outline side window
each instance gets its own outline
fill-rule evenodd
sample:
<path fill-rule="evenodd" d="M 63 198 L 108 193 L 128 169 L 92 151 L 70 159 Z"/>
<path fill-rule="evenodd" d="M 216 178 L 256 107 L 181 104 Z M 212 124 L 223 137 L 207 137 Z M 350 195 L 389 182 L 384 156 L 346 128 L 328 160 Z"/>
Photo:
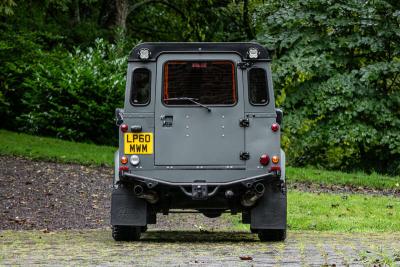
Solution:
<path fill-rule="evenodd" d="M 134 105 L 146 105 L 150 102 L 151 86 L 151 73 L 148 69 L 144 68 L 138 68 L 133 71 L 132 77 L 131 90 L 131 103 Z"/>
<path fill-rule="evenodd" d="M 253 68 L 249 70 L 248 75 L 249 100 L 251 104 L 256 105 L 265 105 L 269 102 L 268 95 L 267 77 L 265 69 L 259 68 Z"/>

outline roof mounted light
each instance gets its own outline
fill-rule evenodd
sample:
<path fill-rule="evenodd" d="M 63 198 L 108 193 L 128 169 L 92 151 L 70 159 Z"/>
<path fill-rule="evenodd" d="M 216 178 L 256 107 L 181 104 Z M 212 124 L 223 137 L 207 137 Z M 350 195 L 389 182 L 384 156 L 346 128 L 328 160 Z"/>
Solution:
<path fill-rule="evenodd" d="M 139 50 L 139 58 L 142 60 L 148 60 L 150 58 L 150 54 L 151 54 L 149 49 L 145 48 L 143 48 Z"/>
<path fill-rule="evenodd" d="M 251 59 L 257 59 L 259 55 L 259 52 L 257 48 L 249 48 L 248 53 L 248 57 Z"/>

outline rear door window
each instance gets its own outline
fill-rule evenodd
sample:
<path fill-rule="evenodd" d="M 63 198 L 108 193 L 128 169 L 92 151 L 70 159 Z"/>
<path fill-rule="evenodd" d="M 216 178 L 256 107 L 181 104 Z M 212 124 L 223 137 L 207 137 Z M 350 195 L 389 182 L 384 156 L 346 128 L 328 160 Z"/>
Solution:
<path fill-rule="evenodd" d="M 131 94 L 131 103 L 134 105 L 146 105 L 150 102 L 151 86 L 151 74 L 150 70 L 149 70 L 145 68 L 138 68 L 133 71 L 132 77 Z"/>
<path fill-rule="evenodd" d="M 267 81 L 267 77 L 265 69 L 259 68 L 253 68 L 249 70 L 248 75 L 249 100 L 252 105 L 265 105 L 269 102 L 268 91 Z"/>
<path fill-rule="evenodd" d="M 235 105 L 237 101 L 237 91 L 235 69 L 234 63 L 230 61 L 169 61 L 164 64 L 163 89 L 163 102 L 167 105 L 193 105 L 193 102 L 181 98 L 191 98 L 202 104 L 209 105 Z"/>

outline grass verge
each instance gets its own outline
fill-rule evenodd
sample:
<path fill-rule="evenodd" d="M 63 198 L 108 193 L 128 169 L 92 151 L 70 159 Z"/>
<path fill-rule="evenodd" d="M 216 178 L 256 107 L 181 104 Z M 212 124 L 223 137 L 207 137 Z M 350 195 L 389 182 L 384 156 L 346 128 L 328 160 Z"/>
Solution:
<path fill-rule="evenodd" d="M 54 138 L 41 137 L 1 130 L 0 131 L 0 155 L 6 155 L 23 156 L 28 158 L 40 160 L 54 161 L 68 163 L 74 163 L 112 166 L 113 162 L 113 155 L 116 149 L 115 147 L 106 146 L 102 146 L 91 144 L 80 143 L 56 139 Z"/>
<path fill-rule="evenodd" d="M 294 191 L 288 192 L 288 228 L 292 230 L 309 230 L 324 231 L 347 232 L 396 232 L 400 231 L 400 198 L 383 196 L 375 196 L 355 194 L 346 195 L 342 194 L 331 194 L 323 193 L 319 194 Z M 242 224 L 240 216 L 233 216 L 231 219 L 237 230 L 247 230 L 250 226 Z"/>
<path fill-rule="evenodd" d="M 0 130 L 0 154 L 7 155 L 23 156 L 27 158 L 71 163 L 105 165 L 111 166 L 113 163 L 113 154 L 116 148 L 108 146 L 100 146 L 92 144 L 79 143 L 51 138 L 41 137 L 7 131 L 5 130 Z M 308 182 L 315 183 L 348 185 L 359 186 L 376 189 L 393 189 L 400 188 L 400 176 L 392 177 L 377 174 L 353 173 L 347 173 L 336 171 L 330 171 L 306 168 L 301 168 L 287 167 L 287 180 L 290 182 Z"/>
<path fill-rule="evenodd" d="M 302 183 L 307 182 L 314 183 L 318 183 L 330 185 L 336 184 L 337 185 L 344 185 L 365 187 L 377 189 L 393 189 L 397 188 L 400 189 L 400 176 L 387 176 L 375 173 L 367 174 L 362 172 L 348 173 L 337 171 L 330 171 L 317 169 L 307 168 L 301 168 L 287 167 L 286 171 L 286 175 L 287 179 L 292 182 L 298 182 Z"/>

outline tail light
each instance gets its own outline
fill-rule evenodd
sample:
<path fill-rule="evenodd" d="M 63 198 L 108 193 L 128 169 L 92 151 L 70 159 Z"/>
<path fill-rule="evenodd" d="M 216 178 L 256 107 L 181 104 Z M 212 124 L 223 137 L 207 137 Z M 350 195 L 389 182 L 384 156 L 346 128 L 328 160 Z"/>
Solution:
<path fill-rule="evenodd" d="M 120 126 L 120 130 L 123 132 L 127 132 L 128 130 L 128 125 L 127 124 L 123 124 Z"/>
<path fill-rule="evenodd" d="M 275 156 L 272 157 L 272 163 L 277 164 L 279 163 L 279 157 L 275 155 Z"/>
<path fill-rule="evenodd" d="M 263 154 L 260 158 L 260 164 L 264 165 L 268 165 L 268 164 L 270 160 L 269 156 L 267 154 Z"/>
<path fill-rule="evenodd" d="M 126 156 L 122 156 L 120 160 L 122 164 L 127 164 L 128 162 L 128 158 Z"/>
<path fill-rule="evenodd" d="M 271 125 L 271 129 L 273 132 L 277 132 L 278 131 L 280 127 L 278 123 L 274 123 Z"/>
<path fill-rule="evenodd" d="M 129 169 L 129 167 L 127 166 L 120 166 L 119 169 L 121 171 L 128 171 Z"/>

